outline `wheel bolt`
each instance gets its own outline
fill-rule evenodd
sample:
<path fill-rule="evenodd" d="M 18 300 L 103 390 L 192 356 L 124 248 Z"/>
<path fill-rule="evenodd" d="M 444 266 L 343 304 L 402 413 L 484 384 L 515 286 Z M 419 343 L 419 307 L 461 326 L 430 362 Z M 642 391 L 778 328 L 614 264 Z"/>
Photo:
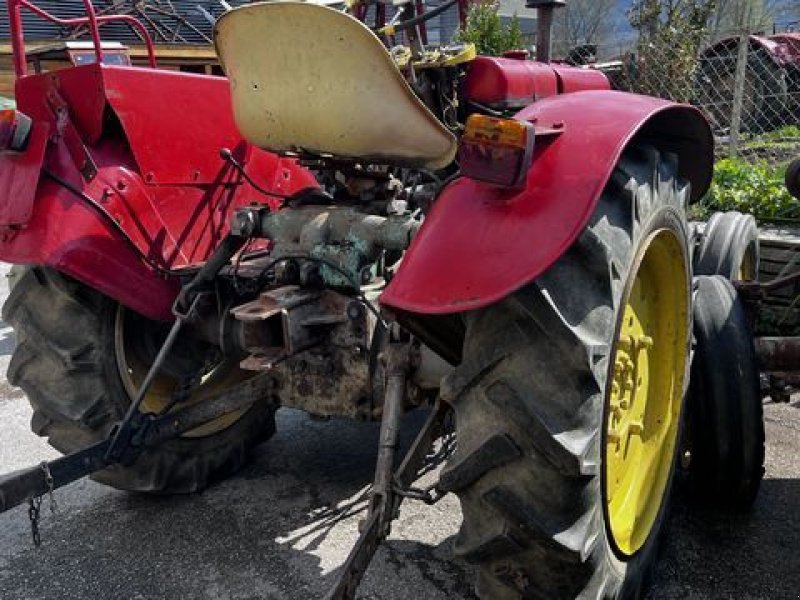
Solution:
<path fill-rule="evenodd" d="M 645 348 L 649 348 L 653 347 L 654 343 L 652 337 L 643 335 L 638 338 L 638 343 L 641 347 Z"/>

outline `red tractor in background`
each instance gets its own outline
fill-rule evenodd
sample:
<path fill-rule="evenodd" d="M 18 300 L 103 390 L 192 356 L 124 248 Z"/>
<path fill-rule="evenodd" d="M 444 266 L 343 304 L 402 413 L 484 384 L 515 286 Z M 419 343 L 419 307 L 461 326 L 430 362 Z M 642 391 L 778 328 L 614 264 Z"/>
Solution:
<path fill-rule="evenodd" d="M 0 141 L 0 259 L 26 266 L 2 311 L 18 335 L 8 380 L 24 389 L 34 409 L 32 428 L 66 456 L 0 479 L 0 511 L 30 501 L 35 531 L 36 498 L 85 475 L 122 489 L 164 493 L 194 492 L 241 467 L 252 447 L 273 435 L 275 410 L 286 405 L 317 415 L 381 421 L 381 440 L 368 518 L 330 598 L 350 598 L 405 496 L 432 502 L 448 491 L 459 495 L 464 517 L 455 552 L 480 567 L 476 591 L 483 598 L 638 597 L 652 565 L 676 470 L 682 462 L 696 492 L 742 506 L 753 501 L 763 470 L 763 432 L 752 336 L 731 279 L 748 278 L 758 259 L 734 215 L 699 239 L 686 222 L 686 210 L 710 185 L 713 140 L 705 117 L 692 107 L 611 90 L 600 72 L 548 63 L 546 39 L 554 2 L 531 2 L 541 11 L 540 61 L 476 56 L 472 46 L 425 47 L 423 23 L 457 1 L 426 13 L 410 2 L 387 24 L 385 6 L 357 4 L 349 13 L 310 3 L 265 1 L 227 12 L 216 24 L 215 41 L 226 78 L 105 64 L 98 27 L 118 17 L 98 14 L 86 0 L 87 17 L 61 22 L 90 27 L 96 60 L 52 73 L 27 75 L 21 9 L 58 21 L 27 0 L 8 0 L 15 48 L 17 110 L 2 112 Z M 419 490 L 411 486 L 450 411 L 455 415 L 457 445 L 434 488 Z M 402 462 L 395 457 L 400 415 L 417 407 L 431 407 L 430 417 Z M 695 404 L 689 419 L 683 400 L 689 381 L 693 308 L 703 326 L 696 351 L 703 387 Z M 719 353 L 753 368 L 728 369 L 725 382 L 709 374 Z M 693 251 L 707 277 L 692 285 Z M 741 425 L 712 423 L 722 413 Z"/>
<path fill-rule="evenodd" d="M 800 34 L 788 32 L 769 35 L 751 35 L 747 37 L 746 63 L 742 74 L 744 86 L 740 128 L 743 133 L 759 135 L 798 121 L 800 113 Z M 740 38 L 732 37 L 719 40 L 702 51 L 699 56 L 696 80 L 696 101 L 707 108 L 715 132 L 721 133 L 730 131 L 734 99 L 736 95 L 737 67 Z"/>

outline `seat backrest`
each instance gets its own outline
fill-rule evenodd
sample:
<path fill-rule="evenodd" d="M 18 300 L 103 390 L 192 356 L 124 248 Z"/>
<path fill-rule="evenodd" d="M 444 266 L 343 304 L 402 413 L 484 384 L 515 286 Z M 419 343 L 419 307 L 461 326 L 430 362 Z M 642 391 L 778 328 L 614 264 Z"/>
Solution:
<path fill-rule="evenodd" d="M 241 132 L 252 144 L 274 151 L 307 151 L 388 163 L 439 169 L 449 164 L 455 156 L 456 140 L 415 95 L 401 74 L 381 41 L 361 22 L 344 13 L 318 4 L 295 2 L 265 2 L 246 5 L 227 12 L 218 21 L 214 32 L 217 54 L 230 81 L 235 118 Z"/>

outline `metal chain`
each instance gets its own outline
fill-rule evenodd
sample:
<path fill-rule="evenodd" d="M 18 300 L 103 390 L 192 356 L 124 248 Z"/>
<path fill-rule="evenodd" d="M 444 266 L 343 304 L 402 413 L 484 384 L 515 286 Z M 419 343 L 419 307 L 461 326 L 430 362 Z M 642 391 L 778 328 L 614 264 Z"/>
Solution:
<path fill-rule="evenodd" d="M 439 489 L 438 482 L 424 488 L 416 488 L 414 487 L 402 488 L 395 482 L 392 487 L 393 493 L 402 497 L 421 501 L 427 505 L 433 505 L 440 501 L 449 492 Z"/>
<path fill-rule="evenodd" d="M 40 511 L 42 499 L 40 495 L 29 499 L 29 505 L 28 514 L 31 526 L 31 532 L 34 545 L 38 548 L 41 544 L 41 539 L 39 529 Z"/>
<path fill-rule="evenodd" d="M 43 461 L 41 467 L 44 473 L 46 483 L 48 487 L 49 507 L 51 514 L 55 515 L 58 510 L 58 506 L 54 496 L 54 481 L 47 462 Z"/>
<path fill-rule="evenodd" d="M 417 478 L 428 473 L 450 458 L 455 451 L 456 441 L 456 436 L 454 422 L 452 418 L 452 413 L 448 413 L 443 422 L 439 449 L 428 453 L 424 463 L 417 473 Z M 424 488 L 419 488 L 411 486 L 404 488 L 395 480 L 392 486 L 393 494 L 406 498 L 421 501 L 428 505 L 433 505 L 440 501 L 448 492 L 440 489 L 438 481 Z"/>
<path fill-rule="evenodd" d="M 41 544 L 41 538 L 39 526 L 41 518 L 41 507 L 43 495 L 38 495 L 30 498 L 29 503 L 28 514 L 31 527 L 31 532 L 34 545 L 38 548 Z M 55 515 L 58 510 L 58 506 L 54 496 L 54 479 L 50 471 L 48 463 L 43 461 L 40 466 L 43 471 L 46 485 L 48 489 L 46 493 L 49 498 L 49 507 L 51 514 Z"/>

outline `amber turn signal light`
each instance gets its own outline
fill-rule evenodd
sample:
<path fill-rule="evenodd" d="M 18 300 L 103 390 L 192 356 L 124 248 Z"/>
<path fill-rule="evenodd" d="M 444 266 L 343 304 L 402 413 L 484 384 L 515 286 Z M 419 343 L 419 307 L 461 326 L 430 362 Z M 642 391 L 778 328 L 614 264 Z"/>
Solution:
<path fill-rule="evenodd" d="M 491 184 L 504 187 L 518 187 L 523 184 L 532 160 L 535 136 L 533 124 L 515 119 L 505 119 L 473 114 L 468 117 L 459 146 L 458 160 L 462 175 Z"/>

